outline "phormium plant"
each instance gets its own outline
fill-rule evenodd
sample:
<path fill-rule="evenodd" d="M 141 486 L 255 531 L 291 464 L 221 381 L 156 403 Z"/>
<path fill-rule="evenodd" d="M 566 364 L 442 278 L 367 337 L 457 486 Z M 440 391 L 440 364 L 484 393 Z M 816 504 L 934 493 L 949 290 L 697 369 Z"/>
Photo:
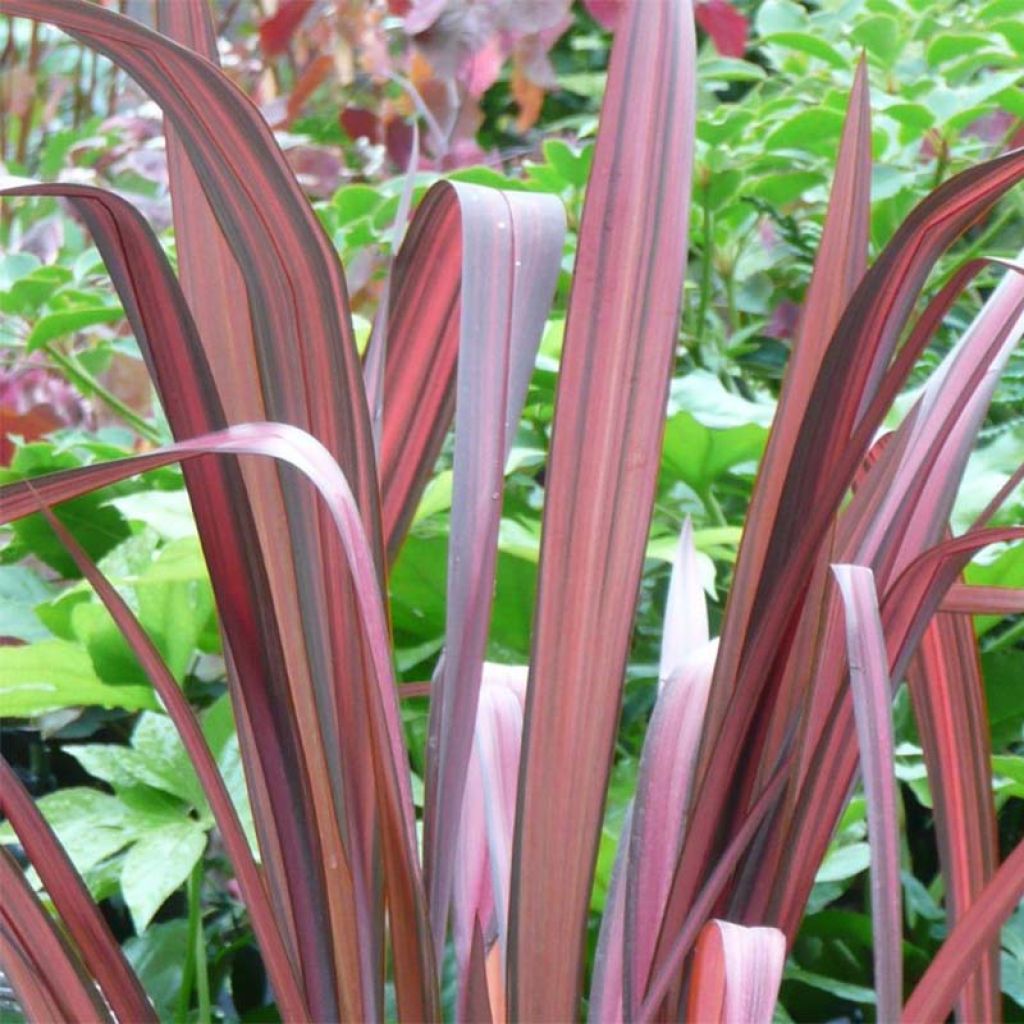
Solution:
<path fill-rule="evenodd" d="M 695 115 L 693 11 L 689 0 L 623 4 L 580 231 L 549 456 L 532 654 L 528 668 L 485 664 L 504 470 L 561 260 L 564 214 L 553 197 L 442 182 L 421 202 L 398 254 L 365 362 L 356 353 L 342 269 L 259 113 L 221 73 L 204 0 L 158 4 L 164 36 L 84 0 L 0 0 L 3 13 L 50 21 L 119 64 L 166 112 L 179 276 L 140 215 L 118 196 L 87 186 L 6 183 L 4 194 L 64 196 L 88 227 L 109 269 L 178 441 L 164 449 L 4 486 L 3 522 L 42 510 L 131 643 L 193 760 L 235 871 L 285 1021 L 384 1020 L 387 983 L 393 983 L 399 1020 L 440 1020 L 439 972 L 450 928 L 458 967 L 459 1019 L 567 1021 L 580 1017 L 586 917 L 657 471 L 685 266 Z M 1024 282 L 1014 264 L 894 432 L 880 434 L 883 418 L 958 292 L 984 264 L 967 263 L 921 311 L 914 308 L 936 259 L 1024 175 L 1024 149 L 1008 152 L 949 179 L 913 210 L 871 267 L 867 267 L 871 138 L 867 77 L 862 65 L 852 91 L 821 246 L 747 521 L 720 637 L 711 641 L 687 529 L 682 536 L 666 613 L 660 689 L 606 907 L 587 1006 L 592 1020 L 770 1020 L 786 952 L 860 765 L 868 800 L 879 1020 L 999 1019 L 998 928 L 1024 894 L 1024 845 L 998 864 L 984 703 L 970 613 L 1022 610 L 1022 593 L 957 582 L 973 552 L 1024 531 L 985 525 L 1020 473 L 965 535 L 952 537 L 947 524 L 957 486 L 997 378 L 1024 324 Z M 259 849 L 251 849 L 191 708 L 131 611 L 49 507 L 108 483 L 182 461 L 218 607 Z M 31 1019 L 148 1021 L 155 1013 L 66 855 L 10 768 L 2 761 L 2 806 L 61 918 L 58 928 L 7 853 L 1 851 L 0 962 Z M 389 640 L 386 579 L 454 415 L 455 451 L 445 650 L 432 683 L 422 841 L 417 828 Z M 933 792 L 950 933 L 928 972 L 905 999 L 890 716 L 891 684 L 907 677 Z"/>

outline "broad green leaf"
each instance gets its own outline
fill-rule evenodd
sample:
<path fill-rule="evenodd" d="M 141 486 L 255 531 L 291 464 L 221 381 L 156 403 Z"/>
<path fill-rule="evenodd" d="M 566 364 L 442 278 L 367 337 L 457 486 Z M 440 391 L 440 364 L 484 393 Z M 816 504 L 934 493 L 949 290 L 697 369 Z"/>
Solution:
<path fill-rule="evenodd" d="M 788 119 L 767 135 L 763 144 L 767 150 L 788 149 L 796 149 L 819 153 L 823 149 L 831 151 L 838 140 L 843 127 L 844 118 L 840 112 L 825 108 L 819 107 L 805 110 Z"/>
<path fill-rule="evenodd" d="M 26 345 L 28 351 L 33 351 L 58 338 L 95 325 L 117 322 L 125 315 L 119 306 L 97 306 L 88 308 L 80 308 L 48 314 L 39 319 L 29 334 Z"/>
<path fill-rule="evenodd" d="M 27 642 L 40 641 L 51 634 L 35 612 L 35 606 L 48 600 L 54 592 L 29 566 L 13 566 L 0 566 L 0 635 Z"/>
<path fill-rule="evenodd" d="M 37 801 L 38 809 L 53 829 L 58 839 L 79 871 L 85 872 L 121 850 L 133 840 L 135 833 L 131 826 L 130 815 L 121 801 L 117 798 L 94 789 L 79 787 L 69 787 L 44 796 Z M 16 842 L 13 829 L 5 822 L 0 828 L 0 841 L 6 844 Z"/>
<path fill-rule="evenodd" d="M 815 877 L 816 883 L 844 881 L 864 872 L 870 864 L 870 848 L 866 842 L 857 842 L 834 850 L 826 857 Z"/>
<path fill-rule="evenodd" d="M 142 713 L 132 735 L 132 747 L 137 756 L 132 772 L 139 780 L 179 798 L 196 809 L 206 810 L 206 802 L 198 779 L 174 725 L 166 715 L 154 713 Z"/>
<path fill-rule="evenodd" d="M 84 770 L 95 778 L 105 782 L 116 790 L 136 785 L 141 781 L 131 770 L 130 761 L 125 755 L 131 752 L 122 745 L 110 744 L 67 744 L 62 751 L 77 760 Z"/>
<path fill-rule="evenodd" d="M 877 15 L 859 23 L 854 28 L 851 34 L 854 40 L 865 47 L 868 53 L 877 59 L 885 66 L 891 65 L 899 55 L 903 47 L 903 33 L 900 22 L 896 18 L 885 15 Z"/>
<path fill-rule="evenodd" d="M 232 732 L 217 756 L 217 762 L 226 787 L 237 812 L 254 857 L 259 861 L 259 850 L 252 809 L 249 798 L 243 763 L 237 734 Z"/>
<path fill-rule="evenodd" d="M 72 272 L 65 267 L 57 266 L 37 266 L 34 270 L 16 280 L 5 289 L 0 290 L 0 311 L 29 316 L 34 315 L 53 293 L 61 286 L 71 280 Z M 16 264 L 14 268 L 8 267 L 8 272 L 13 273 L 19 269 Z"/>
<path fill-rule="evenodd" d="M 666 425 L 662 461 L 663 471 L 672 477 L 682 480 L 700 495 L 706 495 L 713 484 L 725 473 L 739 465 L 756 462 L 763 451 L 767 436 L 767 429 L 756 424 L 722 428 L 710 428 L 702 424 L 690 412 L 680 412 L 670 418 Z"/>
<path fill-rule="evenodd" d="M 809 189 L 822 185 L 825 179 L 819 171 L 791 171 L 766 174 L 748 181 L 743 187 L 743 194 L 758 197 L 776 206 L 785 206 L 801 198 Z"/>
<path fill-rule="evenodd" d="M 375 211 L 385 199 L 378 190 L 368 185 L 354 184 L 342 188 L 333 196 L 332 203 L 337 215 L 337 222 L 338 226 L 344 226 Z"/>
<path fill-rule="evenodd" d="M 88 653 L 83 647 L 60 640 L 46 640 L 21 647 L 0 647 L 0 714 L 6 717 L 29 717 L 59 708 L 94 705 L 131 710 L 154 709 L 158 705 L 152 690 L 148 685 L 108 685 L 97 676 Z"/>
<path fill-rule="evenodd" d="M 176 1010 L 183 974 L 189 927 L 187 919 L 182 918 L 176 920 L 151 924 L 142 935 L 130 937 L 123 945 L 125 956 L 135 971 L 152 1001 L 161 1020 L 171 1020 Z"/>
<path fill-rule="evenodd" d="M 588 180 L 593 153 L 593 146 L 588 146 L 578 153 L 562 140 L 552 139 L 544 142 L 542 148 L 546 160 L 559 174 L 566 183 L 576 188 L 583 188 Z"/>
<path fill-rule="evenodd" d="M 125 857 L 121 872 L 122 894 L 131 914 L 136 933 L 142 934 L 165 901 L 185 882 L 193 867 L 202 855 L 206 842 L 206 832 L 196 823 L 186 822 L 163 825 L 147 834 L 134 844 Z"/>
<path fill-rule="evenodd" d="M 735 58 L 715 55 L 701 58 L 698 62 L 698 75 L 701 83 L 758 82 L 767 79 L 767 73 L 761 66 L 752 62 Z"/>
<path fill-rule="evenodd" d="M 166 540 L 177 540 L 195 536 L 196 530 L 194 519 L 186 491 L 173 491 L 147 490 L 114 498 L 108 503 L 118 509 L 127 520 L 144 523 Z"/>
<path fill-rule="evenodd" d="M 982 673 L 985 685 L 993 750 L 1003 750 L 1010 743 L 1019 743 L 1024 737 L 1024 688 L 1019 683 L 1024 677 L 1024 651 L 1014 648 L 1004 648 L 982 654 Z"/>
<path fill-rule="evenodd" d="M 779 32 L 793 30 L 802 30 L 808 23 L 808 16 L 806 11 L 801 5 L 790 0 L 765 0 L 758 9 L 755 21 L 757 33 L 762 38 Z"/>
<path fill-rule="evenodd" d="M 434 475 L 425 488 L 413 519 L 413 525 L 438 513 L 446 511 L 451 508 L 453 475 L 451 469 L 445 469 Z"/>
<path fill-rule="evenodd" d="M 844 70 L 850 66 L 850 61 L 841 54 L 832 46 L 816 35 L 804 32 L 792 31 L 781 31 L 765 36 L 762 41 L 766 44 L 778 46 L 803 53 L 827 63 L 833 67 Z"/>
<path fill-rule="evenodd" d="M 992 38 L 986 35 L 959 31 L 940 34 L 931 39 L 925 51 L 926 59 L 930 65 L 935 66 L 962 57 L 966 54 L 992 46 Z"/>

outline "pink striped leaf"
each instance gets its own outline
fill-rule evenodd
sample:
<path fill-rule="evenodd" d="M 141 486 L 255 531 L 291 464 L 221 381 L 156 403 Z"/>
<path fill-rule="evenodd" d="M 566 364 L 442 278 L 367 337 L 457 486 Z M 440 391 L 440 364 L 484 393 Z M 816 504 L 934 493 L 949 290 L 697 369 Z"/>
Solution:
<path fill-rule="evenodd" d="M 945 1020 L 961 987 L 975 967 L 978 960 L 998 939 L 999 930 L 1024 898 L 1024 843 L 1018 843 L 969 909 L 951 931 L 905 1005 L 900 1019 L 907 1024 Z"/>
<path fill-rule="evenodd" d="M 111 1011 L 130 1007 L 142 1016 L 122 1019 L 157 1020 L 149 1002 L 125 998 L 120 987 L 100 991 L 83 968 L 77 952 L 71 948 L 54 920 L 43 906 L 10 853 L 0 847 L 0 936 L 0 959 L 6 979 L 13 989 L 23 1012 L 33 1021 L 63 1021 L 69 1024 L 107 1024 L 114 1020 Z M 108 941 L 117 956 L 122 954 L 111 936 Z M 5 774 L 10 771 L 5 761 L 0 760 L 0 769 Z"/>
<path fill-rule="evenodd" d="M 626 872 L 624 1009 L 630 1019 L 636 1014 L 647 981 L 673 875 L 685 831 L 695 767 L 718 646 L 717 640 L 704 643 L 677 667 L 660 692 L 645 739 L 637 780 L 637 789 L 628 840 L 629 854 Z"/>
<path fill-rule="evenodd" d="M 782 976 L 786 947 L 785 936 L 775 928 L 742 926 L 719 920 L 711 920 L 704 928 L 695 947 L 687 1015 L 689 1020 L 719 1024 L 768 1024 L 772 1021 Z"/>
<path fill-rule="evenodd" d="M 902 1003 L 902 913 L 899 838 L 891 711 L 892 692 L 888 671 L 888 656 L 872 571 L 862 566 L 834 565 L 832 570 L 842 596 L 845 611 L 848 661 L 863 781 L 867 805 L 868 833 L 871 853 L 870 874 L 874 968 L 879 1019 L 897 1021 Z"/>
<path fill-rule="evenodd" d="M 509 967 L 509 1016 L 522 1019 L 576 1019 L 582 976 L 583 940 L 613 741 L 655 486 L 686 258 L 695 104 L 693 9 L 687 0 L 669 0 L 655 5 L 631 5 L 616 33 L 591 175 L 583 213 L 557 393 L 544 514 L 541 557 L 513 862 Z"/>
<path fill-rule="evenodd" d="M 251 750 L 253 804 L 273 897 L 295 958 L 301 949 L 308 998 L 314 981 L 325 1006 L 334 1002 L 330 919 L 323 916 L 329 899 L 316 889 L 326 881 L 323 872 L 332 856 L 320 846 L 332 834 L 322 815 L 332 806 L 326 771 L 309 772 L 307 766 L 317 747 L 319 717 L 309 705 L 311 690 L 288 651 L 278 617 L 288 610 L 272 601 L 272 576 L 278 555 L 288 550 L 278 542 L 263 550 L 255 545 L 260 509 L 265 514 L 274 507 L 274 490 L 250 490 L 247 502 L 244 477 L 234 464 L 206 460 L 183 468 L 228 643 L 228 664 L 237 685 L 232 689 L 243 745 L 250 723 L 262 739 Z M 163 395 L 172 430 L 178 437 L 220 429 L 226 420 L 207 360 L 180 290 L 157 241 L 141 216 L 125 201 L 101 190 L 75 185 L 32 185 L 5 190 L 13 195 L 60 195 L 66 197 L 87 225 L 109 269 L 159 392 Z M 343 874 L 338 870 L 329 887 L 334 893 L 343 887 Z M 359 956 L 351 956 L 347 970 L 360 964 Z M 296 706 L 295 713 L 281 715 L 280 709 Z M 296 626 L 292 640 L 304 634 Z M 302 864 L 301 872 L 284 866 Z M 342 864 L 340 850 L 332 861 Z M 348 992 L 360 990 L 350 982 Z"/>
<path fill-rule="evenodd" d="M 237 812 L 196 716 L 157 648 L 124 600 L 69 532 L 52 513 L 46 510 L 48 522 L 84 576 L 92 585 L 146 672 L 176 727 L 205 793 L 229 856 L 283 1015 L 290 1020 L 308 1020 L 309 1016 L 285 941 Z"/>
<path fill-rule="evenodd" d="M 932 798 L 940 867 L 945 886 L 945 905 L 950 926 L 960 920 L 995 872 L 998 862 L 998 836 L 991 775 L 991 748 L 984 686 L 973 624 L 968 615 L 938 613 L 929 624 L 905 675 L 922 744 Z M 1000 1019 L 999 946 L 995 942 L 965 985 L 957 1001 L 957 1019 Z"/>
<path fill-rule="evenodd" d="M 471 757 L 469 763 L 455 861 L 453 910 L 455 946 L 459 971 L 458 1021 L 471 1020 L 474 944 L 476 934 L 480 937 L 484 962 L 492 960 L 496 951 L 498 962 L 503 965 L 507 955 L 508 923 L 508 899 L 511 865 L 511 852 L 527 675 L 525 667 L 484 664 Z M 496 1019 L 504 1019 L 504 988 L 500 974 L 496 979 L 487 978 L 490 1005 L 501 1011 Z"/>
<path fill-rule="evenodd" d="M 425 201 L 458 205 L 462 241 L 460 341 L 458 360 L 452 507 L 448 561 L 445 646 L 431 698 L 424 831 L 424 858 L 435 950 L 443 951 L 465 777 L 470 756 L 494 587 L 505 462 L 517 429 L 529 379 L 560 268 L 565 222 L 561 203 L 552 196 L 507 193 L 470 185 L 441 183 Z"/>
<path fill-rule="evenodd" d="M 663 685 L 689 658 L 710 641 L 707 608 L 694 539 L 691 520 L 687 516 L 682 529 L 671 572 L 662 637 L 659 671 L 659 685 Z"/>
<path fill-rule="evenodd" d="M 370 733 L 376 750 L 375 760 L 383 768 L 378 783 L 381 802 L 384 868 L 389 881 L 389 900 L 394 914 L 402 913 L 415 931 L 416 956 L 431 954 L 425 899 L 419 875 L 411 795 L 391 664 L 386 614 L 376 582 L 376 569 L 354 498 L 338 465 L 320 443 L 296 428 L 282 424 L 240 425 L 214 435 L 181 442 L 147 454 L 7 485 L 1 492 L 5 521 L 36 509 L 40 499 L 47 503 L 66 499 L 145 470 L 211 453 L 268 455 L 285 461 L 308 476 L 323 496 L 355 580 L 361 624 L 372 659 L 375 687 L 369 717 Z"/>

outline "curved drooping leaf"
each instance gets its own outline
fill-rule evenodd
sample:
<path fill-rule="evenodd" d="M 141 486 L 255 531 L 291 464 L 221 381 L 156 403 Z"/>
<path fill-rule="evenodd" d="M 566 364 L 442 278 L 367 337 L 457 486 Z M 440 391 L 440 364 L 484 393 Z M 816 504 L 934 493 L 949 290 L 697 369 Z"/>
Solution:
<path fill-rule="evenodd" d="M 278 919 L 274 914 L 265 886 L 234 804 L 196 716 L 157 648 L 125 601 L 55 516 L 47 510 L 48 521 L 86 579 L 90 582 L 143 666 L 178 731 L 192 766 L 200 780 L 234 869 L 275 994 L 285 1017 L 292 1020 L 307 1020 L 309 1016 Z"/>
<path fill-rule="evenodd" d="M 184 441 L 153 452 L 110 463 L 101 463 L 9 485 L 0 490 L 4 522 L 37 509 L 40 501 L 49 504 L 158 466 L 211 454 L 259 454 L 283 460 L 305 474 L 321 492 L 355 580 L 360 623 L 372 658 L 374 689 L 368 723 L 375 750 L 374 761 L 381 769 L 377 779 L 382 825 L 384 871 L 389 881 L 389 902 L 394 914 L 404 914 L 405 929 L 392 940 L 415 942 L 415 949 L 406 948 L 402 954 L 433 962 L 424 895 L 419 873 L 412 799 L 391 663 L 386 612 L 376 581 L 376 568 L 353 495 L 338 465 L 318 441 L 298 429 L 282 424 L 239 425 L 218 433 Z M 433 979 L 433 968 L 429 966 L 424 977 L 428 991 Z"/>
<path fill-rule="evenodd" d="M 248 491 L 239 468 L 225 460 L 206 460 L 183 468 L 227 641 L 229 671 L 238 683 L 234 690 L 241 734 L 251 727 L 261 738 L 254 748 L 253 808 L 266 804 L 273 829 L 261 828 L 261 839 L 277 913 L 285 925 L 293 961 L 302 949 L 306 987 L 316 978 L 321 998 L 333 1003 L 332 950 L 325 915 L 323 858 L 315 806 L 331 803 L 323 793 L 324 777 L 308 771 L 304 749 L 314 742 L 315 728 L 296 713 L 281 714 L 281 708 L 292 709 L 294 689 L 288 685 L 295 667 L 285 652 L 283 633 L 273 602 L 265 550 L 257 542 L 257 518 L 253 507 L 264 495 Z M 226 420 L 213 377 L 183 297 L 160 246 L 140 214 L 123 199 L 99 189 L 63 184 L 22 186 L 5 189 L 8 195 L 57 195 L 66 198 L 85 221 L 110 272 L 176 436 L 186 437 L 224 428 Z M 341 871 L 333 884 L 342 886 Z"/>

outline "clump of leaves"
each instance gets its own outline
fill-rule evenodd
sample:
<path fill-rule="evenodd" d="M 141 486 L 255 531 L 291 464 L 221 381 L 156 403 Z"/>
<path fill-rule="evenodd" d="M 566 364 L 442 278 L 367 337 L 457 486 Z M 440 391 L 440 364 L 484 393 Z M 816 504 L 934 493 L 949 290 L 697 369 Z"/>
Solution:
<path fill-rule="evenodd" d="M 564 210 L 552 196 L 441 182 L 427 193 L 408 229 L 363 361 L 357 353 L 341 267 L 259 114 L 219 72 L 205 3 L 161 5 L 165 29 L 192 50 L 99 7 L 70 0 L 2 0 L 5 12 L 49 20 L 112 56 L 166 112 L 180 284 L 138 212 L 114 195 L 79 185 L 18 185 L 7 194 L 65 196 L 87 224 L 107 264 L 161 396 L 176 443 L 133 457 L 7 484 L 1 493 L 8 522 L 147 470 L 182 462 L 214 591 L 257 840 L 257 859 L 202 729 L 154 641 L 63 523 L 46 518 L 131 645 L 183 741 L 236 873 L 285 1020 L 384 1019 L 389 978 L 400 1020 L 441 1019 L 440 972 L 453 915 L 461 1018 L 567 1020 L 579 1017 L 587 920 L 634 615 L 655 494 L 685 268 L 696 111 L 694 16 L 689 3 L 631 4 L 618 27 L 582 217 L 558 374 L 529 665 L 525 673 L 485 666 L 505 466 L 561 264 Z M 1012 478 L 964 534 L 949 536 L 952 501 L 997 379 L 1020 335 L 1024 284 L 1014 264 L 893 432 L 878 436 L 883 419 L 951 302 L 979 267 L 970 263 L 914 318 L 915 303 L 940 255 L 1024 175 L 1024 150 L 1011 150 L 950 178 L 913 209 L 869 268 L 871 136 L 866 70 L 860 66 L 849 99 L 832 193 L 796 342 L 758 476 L 717 645 L 712 645 L 688 540 L 679 547 L 663 650 L 661 688 L 607 906 L 588 1007 L 594 1019 L 770 1019 L 783 963 L 860 763 L 865 776 L 872 861 L 876 1000 L 882 1017 L 998 1019 L 998 929 L 1024 893 L 1023 845 L 998 864 L 984 705 L 969 612 L 1020 610 L 1021 592 L 957 582 L 974 550 L 1024 535 L 1022 528 L 985 525 L 1021 475 Z M 59 931 L 5 852 L 4 968 L 34 1018 L 152 1020 L 154 1012 L 52 831 L 5 764 L 2 806 L 63 922 Z M 444 653 L 431 684 L 421 845 L 393 668 L 385 583 L 453 417 L 455 423 Z M 934 801 L 950 935 L 904 1005 L 889 696 L 906 671 Z"/>

